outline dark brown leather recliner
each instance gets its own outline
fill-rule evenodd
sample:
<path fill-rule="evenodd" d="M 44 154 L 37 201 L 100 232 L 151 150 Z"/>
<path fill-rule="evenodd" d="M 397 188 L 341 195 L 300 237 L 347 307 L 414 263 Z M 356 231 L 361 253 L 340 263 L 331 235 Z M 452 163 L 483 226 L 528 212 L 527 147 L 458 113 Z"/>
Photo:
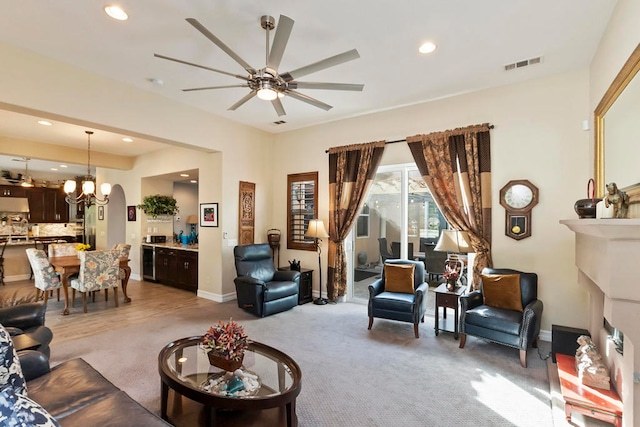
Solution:
<path fill-rule="evenodd" d="M 274 267 L 271 248 L 268 244 L 254 244 L 234 247 L 235 264 L 238 277 L 234 279 L 239 307 L 246 310 L 259 317 L 263 317 L 291 309 L 298 304 L 300 272 L 296 271 L 277 271 Z"/>

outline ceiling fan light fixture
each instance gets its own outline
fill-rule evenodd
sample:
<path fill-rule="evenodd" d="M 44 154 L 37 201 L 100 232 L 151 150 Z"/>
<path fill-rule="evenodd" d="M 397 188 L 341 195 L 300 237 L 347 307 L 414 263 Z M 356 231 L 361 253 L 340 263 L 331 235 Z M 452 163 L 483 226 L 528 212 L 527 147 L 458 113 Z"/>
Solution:
<path fill-rule="evenodd" d="M 271 101 L 277 98 L 278 94 L 272 87 L 270 83 L 265 81 L 261 81 L 263 82 L 260 82 L 260 89 L 258 89 L 257 94 L 258 98 L 263 99 L 261 100 Z"/>

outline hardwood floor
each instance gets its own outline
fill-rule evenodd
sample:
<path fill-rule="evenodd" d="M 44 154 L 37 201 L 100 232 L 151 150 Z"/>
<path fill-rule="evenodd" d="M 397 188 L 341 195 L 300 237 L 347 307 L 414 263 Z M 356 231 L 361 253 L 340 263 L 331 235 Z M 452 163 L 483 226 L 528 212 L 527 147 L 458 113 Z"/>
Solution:
<path fill-rule="evenodd" d="M 63 317 L 64 299 L 62 291 L 60 297 L 61 301 L 57 301 L 56 292 L 50 297 L 47 305 L 46 324 L 53 332 L 56 342 L 59 343 L 93 335 L 94 331 L 101 330 L 107 322 L 111 329 L 123 328 L 151 321 L 155 318 L 163 317 L 172 312 L 187 307 L 203 307 L 214 303 L 202 298 L 197 298 L 194 293 L 159 284 L 144 281 L 130 280 L 127 289 L 128 296 L 133 300 L 129 303 L 124 303 L 122 289 L 118 290 L 119 307 L 115 309 L 113 291 L 109 291 L 108 300 L 106 302 L 104 292 L 96 296 L 95 304 L 88 301 L 88 312 L 83 314 L 81 295 L 76 292 L 75 307 L 71 307 L 70 300 L 70 314 Z M 35 289 L 34 282 L 30 280 L 7 282 L 5 286 L 0 286 L 0 299 L 31 295 L 35 296 Z M 71 301 L 71 288 L 68 295 Z"/>

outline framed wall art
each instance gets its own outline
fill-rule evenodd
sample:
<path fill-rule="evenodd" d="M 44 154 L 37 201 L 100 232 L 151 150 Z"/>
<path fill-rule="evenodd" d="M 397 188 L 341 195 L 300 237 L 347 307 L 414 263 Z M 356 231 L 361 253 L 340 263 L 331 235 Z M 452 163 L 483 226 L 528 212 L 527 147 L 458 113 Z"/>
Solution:
<path fill-rule="evenodd" d="M 133 206 L 127 206 L 127 220 L 130 221 L 136 221 L 136 207 L 135 205 Z"/>
<path fill-rule="evenodd" d="M 239 245 L 246 245 L 254 243 L 255 206 L 255 183 L 246 182 L 240 181 L 239 190 Z"/>
<path fill-rule="evenodd" d="M 200 206 L 200 227 L 218 227 L 218 203 L 201 203 Z"/>

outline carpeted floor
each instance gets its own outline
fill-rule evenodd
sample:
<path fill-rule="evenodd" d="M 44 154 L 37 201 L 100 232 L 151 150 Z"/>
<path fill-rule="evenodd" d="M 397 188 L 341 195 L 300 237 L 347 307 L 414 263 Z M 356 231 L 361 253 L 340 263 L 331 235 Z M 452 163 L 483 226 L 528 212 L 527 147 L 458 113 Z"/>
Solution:
<path fill-rule="evenodd" d="M 174 339 L 201 334 L 216 321 L 232 318 L 244 325 L 251 339 L 276 347 L 295 359 L 303 371 L 302 391 L 297 401 L 297 415 L 301 427 L 328 426 L 554 426 L 549 395 L 547 365 L 533 348 L 528 355 L 529 369 L 520 367 L 517 350 L 469 337 L 465 348 L 461 350 L 451 334 L 443 333 L 436 337 L 433 330 L 433 318 L 427 317 L 420 328 L 421 339 L 414 339 L 412 324 L 377 319 L 369 332 L 366 305 L 349 303 L 321 306 L 306 304 L 289 311 L 261 319 L 241 311 L 234 302 L 219 304 L 213 302 L 197 312 L 183 310 L 147 325 L 104 331 L 87 338 L 52 345 L 52 365 L 74 357 L 83 357 L 111 381 L 153 412 L 159 413 L 160 406 L 157 355 L 162 347 Z M 540 354 L 548 354 L 548 343 L 542 343 Z"/>

